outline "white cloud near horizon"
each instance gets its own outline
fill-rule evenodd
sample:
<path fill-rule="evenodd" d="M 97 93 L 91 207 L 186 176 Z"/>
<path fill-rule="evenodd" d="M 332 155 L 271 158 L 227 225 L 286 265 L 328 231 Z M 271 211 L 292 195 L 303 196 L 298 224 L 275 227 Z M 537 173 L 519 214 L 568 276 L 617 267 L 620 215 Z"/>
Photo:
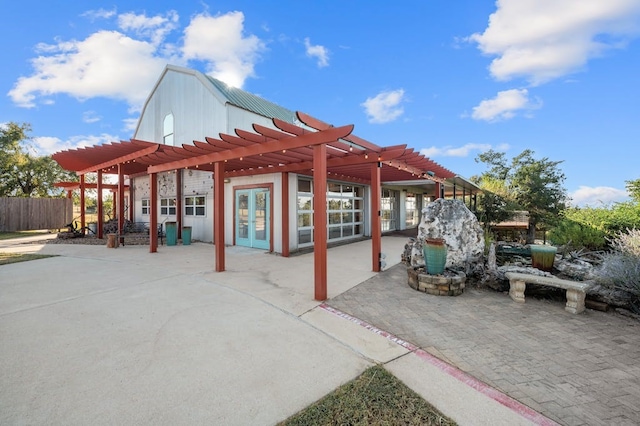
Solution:
<path fill-rule="evenodd" d="M 39 104 L 53 104 L 55 95 L 64 94 L 82 101 L 94 97 L 101 97 L 125 101 L 129 106 L 131 112 L 138 112 L 156 81 L 167 63 L 187 66 L 189 61 L 203 61 L 208 74 L 236 87 L 242 87 L 246 79 L 254 75 L 254 67 L 266 45 L 256 36 L 244 34 L 244 15 L 239 11 L 211 17 L 205 13 L 194 16 L 184 30 L 183 45 L 168 42 L 167 37 L 178 29 L 179 17 L 174 10 L 162 15 L 148 16 L 144 14 L 120 13 L 102 10 L 86 12 L 83 16 L 88 19 L 110 19 L 116 21 L 117 29 L 99 30 L 80 40 L 57 40 L 52 44 L 42 43 L 36 46 L 36 55 L 31 61 L 33 69 L 31 75 L 19 77 L 14 86 L 8 93 L 14 103 L 22 107 L 31 108 Z"/>
<path fill-rule="evenodd" d="M 613 203 L 626 201 L 630 199 L 629 194 L 626 190 L 617 189 L 617 188 L 601 186 L 597 187 L 579 186 L 579 189 L 569 194 L 571 200 L 571 204 L 575 206 L 586 207 L 584 206 L 598 207 L 607 206 Z"/>
<path fill-rule="evenodd" d="M 81 148 L 96 145 L 100 145 L 104 143 L 115 142 L 120 140 L 118 136 L 102 133 L 104 134 L 98 135 L 74 136 L 65 141 L 55 137 L 34 137 L 32 140 L 32 147 L 37 155 L 50 155 L 56 152 L 64 150 Z"/>
<path fill-rule="evenodd" d="M 497 81 L 507 81 L 517 77 L 524 77 L 534 86 L 581 70 L 589 60 L 601 56 L 609 50 L 624 48 L 629 40 L 640 35 L 640 3 L 636 0 L 524 0 L 496 0 L 497 10 L 490 15 L 488 25 L 484 32 L 472 34 L 466 40 L 476 43 L 480 51 L 489 56 L 496 57 L 492 61 L 489 68 L 491 74 Z"/>
<path fill-rule="evenodd" d="M 447 146 L 434 146 L 420 150 L 420 154 L 421 154 L 429 158 L 438 157 L 467 157 L 474 152 L 482 153 L 491 150 L 502 151 L 506 151 L 511 147 L 507 144 L 501 144 L 495 147 L 489 144 L 483 144 L 469 143 L 459 147 Z"/>
<path fill-rule="evenodd" d="M 479 105 L 473 108 L 471 117 L 476 120 L 482 120 L 492 122 L 510 119 L 514 117 L 519 111 L 529 115 L 532 110 L 539 108 L 543 104 L 539 99 L 534 102 L 529 99 L 529 94 L 527 89 L 512 89 L 504 91 L 498 92 L 495 98 L 481 101 Z"/>
<path fill-rule="evenodd" d="M 399 117 L 405 112 L 401 104 L 405 99 L 405 93 L 403 89 L 398 89 L 391 91 L 384 91 L 373 97 L 365 99 L 367 100 L 360 105 L 364 107 L 369 122 L 372 123 L 381 124 L 393 121 Z"/>
<path fill-rule="evenodd" d="M 325 47 L 321 45 L 312 45 L 308 37 L 304 39 L 304 43 L 306 51 L 307 56 L 313 58 L 317 58 L 317 65 L 320 69 L 329 65 L 329 50 Z"/>

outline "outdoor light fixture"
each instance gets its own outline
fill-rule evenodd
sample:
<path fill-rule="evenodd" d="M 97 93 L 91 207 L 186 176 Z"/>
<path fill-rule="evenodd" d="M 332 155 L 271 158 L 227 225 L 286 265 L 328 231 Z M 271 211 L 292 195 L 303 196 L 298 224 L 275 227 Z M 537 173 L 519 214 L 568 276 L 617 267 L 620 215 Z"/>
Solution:
<path fill-rule="evenodd" d="M 435 173 L 432 171 L 427 171 L 427 174 L 430 176 L 435 176 Z"/>

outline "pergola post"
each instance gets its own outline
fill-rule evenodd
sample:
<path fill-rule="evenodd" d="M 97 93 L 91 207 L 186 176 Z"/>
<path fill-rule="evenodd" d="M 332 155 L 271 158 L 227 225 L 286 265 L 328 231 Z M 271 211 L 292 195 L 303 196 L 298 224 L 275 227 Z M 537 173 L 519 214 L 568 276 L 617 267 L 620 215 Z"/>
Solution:
<path fill-rule="evenodd" d="M 80 222 L 83 235 L 85 231 L 86 222 L 85 224 L 85 175 L 83 174 L 81 175 L 80 176 Z"/>
<path fill-rule="evenodd" d="M 327 300 L 327 202 L 326 198 L 327 188 L 327 151 L 326 144 L 321 144 L 313 147 L 313 177 L 314 191 L 313 202 L 314 212 L 313 216 L 314 230 L 314 278 L 315 300 L 322 301 Z"/>
<path fill-rule="evenodd" d="M 439 182 L 435 182 L 435 191 L 434 200 L 437 199 L 441 198 L 442 186 L 443 185 Z"/>
<path fill-rule="evenodd" d="M 182 177 L 183 169 L 176 169 L 176 208 L 177 230 L 177 238 L 180 239 L 182 238 L 181 232 L 182 232 L 183 215 L 182 198 L 182 194 L 183 190 L 182 185 Z"/>
<path fill-rule="evenodd" d="M 216 272 L 220 272 L 225 271 L 225 249 L 224 226 L 224 209 L 225 205 L 224 200 L 224 180 L 225 166 L 223 161 L 214 162 L 214 188 L 213 193 L 214 215 L 214 227 L 215 263 L 215 268 Z"/>
<path fill-rule="evenodd" d="M 102 170 L 97 170 L 97 212 L 98 216 L 97 225 L 97 238 L 103 239 L 104 212 L 103 211 L 104 207 L 103 202 L 103 175 Z"/>
<path fill-rule="evenodd" d="M 118 213 L 118 234 L 121 235 L 123 234 L 124 225 L 125 221 L 124 198 L 124 175 L 123 164 L 119 162 L 118 167 L 118 201 L 117 205 Z"/>
<path fill-rule="evenodd" d="M 290 257 L 290 251 L 289 240 L 290 236 L 289 217 L 289 172 L 281 173 L 281 177 L 282 181 L 281 185 L 282 199 L 282 216 L 281 220 L 282 222 L 281 226 L 282 230 L 282 257 Z"/>
<path fill-rule="evenodd" d="M 150 253 L 154 253 L 157 252 L 158 240 L 158 208 L 157 173 L 149 173 L 150 187 L 150 223 L 149 227 L 150 237 Z"/>
<path fill-rule="evenodd" d="M 381 206 L 381 163 L 371 163 L 371 225 L 372 247 L 372 268 L 373 272 L 379 272 L 381 264 L 381 218 L 380 214 Z"/>

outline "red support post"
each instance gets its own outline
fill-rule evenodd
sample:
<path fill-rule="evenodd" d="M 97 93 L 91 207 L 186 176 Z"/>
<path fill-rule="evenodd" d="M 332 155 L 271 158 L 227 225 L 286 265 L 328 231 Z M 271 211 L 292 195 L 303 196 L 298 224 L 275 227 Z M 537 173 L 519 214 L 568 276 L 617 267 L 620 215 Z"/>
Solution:
<path fill-rule="evenodd" d="M 181 232 L 182 232 L 183 215 L 182 198 L 183 189 L 182 186 L 182 179 L 183 169 L 176 169 L 176 209 L 177 231 L 177 238 L 180 239 L 182 238 Z"/>
<path fill-rule="evenodd" d="M 158 206 L 157 175 L 158 174 L 154 173 L 149 174 L 150 184 L 150 223 L 149 227 L 150 237 L 150 253 L 154 253 L 157 252 L 158 240 Z"/>
<path fill-rule="evenodd" d="M 289 219 L 289 172 L 285 172 L 281 173 L 282 185 L 281 191 L 282 193 L 282 254 L 283 257 L 290 257 L 290 251 L 289 240 L 290 236 Z"/>
<path fill-rule="evenodd" d="M 381 256 L 381 218 L 380 214 L 381 206 L 381 177 L 380 173 L 381 169 L 378 162 L 371 165 L 371 225 L 372 247 L 372 270 L 377 273 L 381 270 L 380 266 Z"/>
<path fill-rule="evenodd" d="M 80 176 L 80 224 L 82 231 L 83 235 L 85 231 L 86 222 L 85 219 L 85 175 L 83 174 L 81 175 Z"/>
<path fill-rule="evenodd" d="M 98 170 L 97 175 L 97 213 L 98 217 L 97 222 L 97 238 L 103 239 L 104 214 L 103 197 L 103 177 L 102 170 Z"/>
<path fill-rule="evenodd" d="M 125 220 L 124 199 L 124 171 L 123 164 L 119 163 L 118 166 L 118 216 L 118 234 L 122 235 L 124 227 Z"/>
<path fill-rule="evenodd" d="M 314 229 L 314 288 L 315 300 L 322 301 L 327 300 L 327 200 L 326 196 L 327 190 L 327 151 L 326 144 L 313 146 L 313 157 L 314 211 L 313 217 Z"/>
<path fill-rule="evenodd" d="M 223 161 L 214 162 L 214 189 L 213 193 L 214 215 L 214 234 L 215 256 L 215 268 L 216 272 L 220 272 L 225 271 L 225 249 L 224 226 L 224 209 L 225 205 L 224 200 L 224 180 L 225 166 Z"/>
<path fill-rule="evenodd" d="M 434 200 L 437 199 L 441 198 L 442 184 L 439 182 L 435 182 L 435 191 Z"/>

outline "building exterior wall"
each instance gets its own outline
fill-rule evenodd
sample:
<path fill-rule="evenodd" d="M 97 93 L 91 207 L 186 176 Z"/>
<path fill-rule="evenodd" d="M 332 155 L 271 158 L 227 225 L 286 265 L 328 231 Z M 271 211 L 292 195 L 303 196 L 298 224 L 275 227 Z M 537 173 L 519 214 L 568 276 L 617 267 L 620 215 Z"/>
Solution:
<path fill-rule="evenodd" d="M 223 101 L 211 86 L 206 84 L 194 75 L 176 70 L 167 70 L 152 93 L 143 110 L 134 138 L 150 142 L 163 143 L 163 121 L 168 114 L 174 114 L 174 143 L 177 147 L 183 144 L 192 144 L 193 140 L 204 141 L 204 136 L 216 136 L 219 132 L 227 132 L 227 118 L 226 109 Z"/>
<path fill-rule="evenodd" d="M 173 117 L 173 145 L 192 144 L 194 140 L 205 141 L 206 137 L 218 138 L 220 133 L 235 135 L 235 129 L 252 131 L 255 123 L 274 129 L 271 119 L 228 103 L 211 81 L 199 73 L 189 70 L 168 66 L 145 104 L 134 138 L 163 144 L 165 117 L 171 113 Z M 171 214 L 162 211 L 162 199 L 176 198 L 176 171 L 158 174 L 159 205 L 151 207 L 158 209 L 158 222 L 177 221 L 178 214 L 182 214 L 182 225 L 192 227 L 192 239 L 201 241 L 213 242 L 213 173 L 196 170 L 180 170 L 182 177 L 182 211 Z M 282 173 L 231 178 L 225 185 L 225 241 L 229 244 L 234 243 L 235 216 L 235 188 L 257 187 L 261 185 L 271 185 L 271 221 L 273 225 L 270 237 L 275 252 L 282 252 L 282 221 L 284 216 L 289 222 L 289 249 L 294 251 L 300 248 L 298 241 L 298 180 L 300 176 L 294 173 L 288 173 L 289 212 L 282 212 Z M 132 179 L 135 197 L 134 206 L 134 221 L 149 221 L 148 211 L 151 206 L 142 204 L 150 199 L 148 175 Z M 424 188 L 399 185 L 384 187 L 396 193 L 395 229 L 406 229 L 405 203 L 406 190 L 416 194 L 421 207 Z M 357 185 L 363 188 L 361 236 L 371 236 L 371 215 L 378 213 L 371 211 L 371 189 L 369 185 Z M 187 201 L 196 197 L 205 197 L 204 215 L 186 215 Z M 347 236 L 344 226 L 338 239 L 358 238 Z M 334 227 L 337 214 L 334 209 L 333 215 Z M 355 235 L 356 229 L 355 223 L 353 229 Z"/>

